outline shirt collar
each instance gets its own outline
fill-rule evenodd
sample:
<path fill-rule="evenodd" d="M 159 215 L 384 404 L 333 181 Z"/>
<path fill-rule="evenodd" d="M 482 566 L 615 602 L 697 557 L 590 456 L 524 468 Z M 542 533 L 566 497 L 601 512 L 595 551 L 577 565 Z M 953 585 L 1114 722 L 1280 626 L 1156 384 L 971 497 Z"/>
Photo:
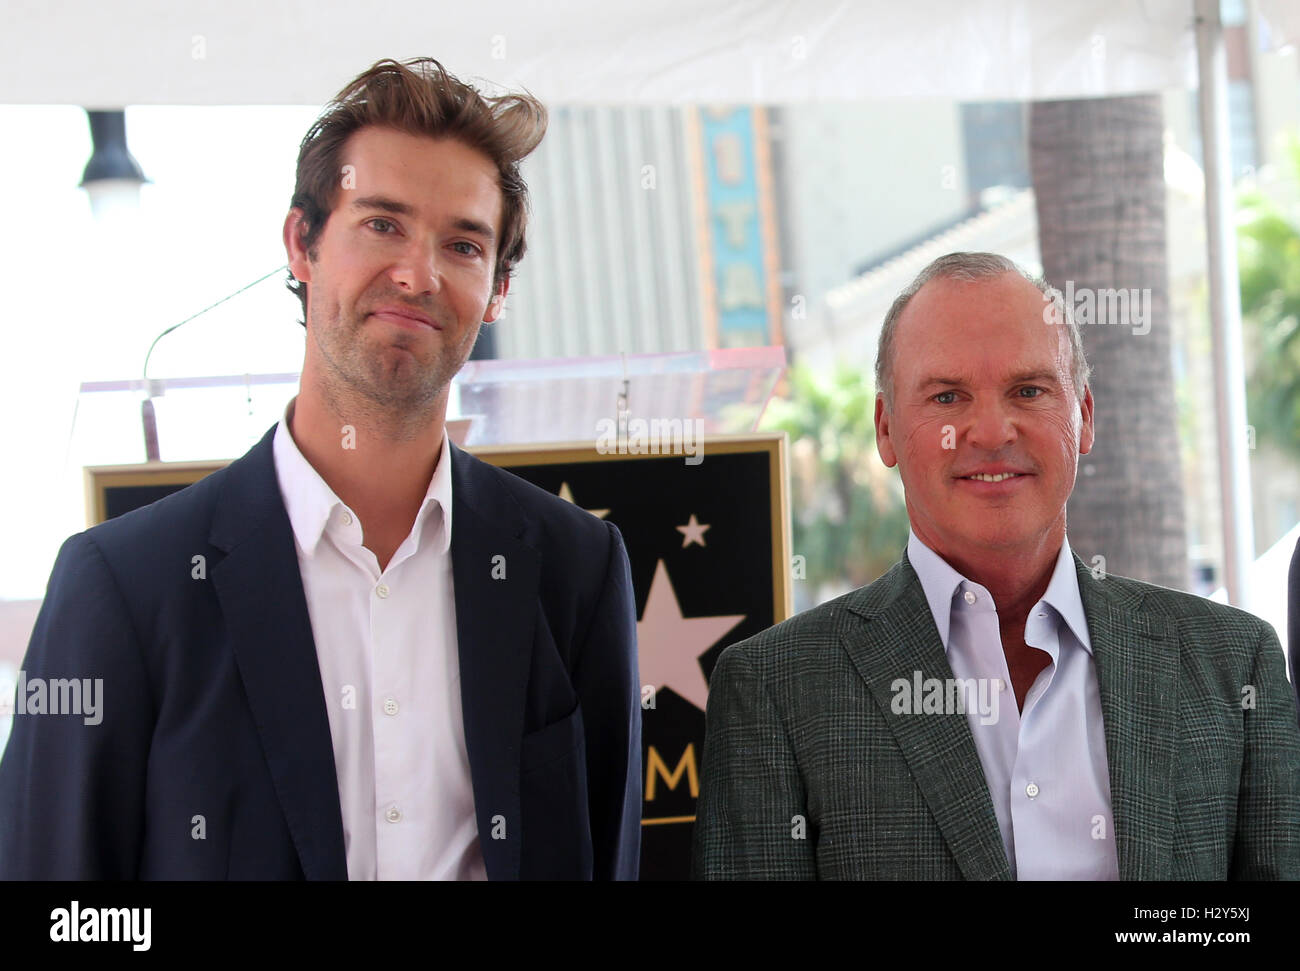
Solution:
<path fill-rule="evenodd" d="M 946 653 L 949 641 L 951 611 L 958 588 L 964 583 L 983 590 L 980 585 L 963 576 L 909 530 L 907 557 L 919 578 Z M 1091 654 L 1092 649 L 1072 552 L 1067 539 L 1062 544 L 1051 579 L 1041 601 L 1051 607 L 1070 629 L 1080 644 Z"/>
<path fill-rule="evenodd" d="M 301 453 L 289 430 L 296 398 L 289 401 L 273 438 L 273 456 L 279 486 L 298 545 L 307 556 L 312 554 L 328 526 L 335 520 L 341 525 L 344 514 L 351 512 Z M 425 528 L 440 526 L 432 538 L 437 551 L 445 555 L 451 546 L 452 486 L 450 448 L 445 425 L 439 458 L 415 522 L 417 540 L 423 539 Z M 440 516 L 431 515 L 436 510 L 442 511 Z"/>
<path fill-rule="evenodd" d="M 1041 601 L 1053 608 L 1069 628 L 1080 645 L 1091 655 L 1092 649 L 1073 553 L 1066 538 L 1062 545 L 1052 577 Z"/>

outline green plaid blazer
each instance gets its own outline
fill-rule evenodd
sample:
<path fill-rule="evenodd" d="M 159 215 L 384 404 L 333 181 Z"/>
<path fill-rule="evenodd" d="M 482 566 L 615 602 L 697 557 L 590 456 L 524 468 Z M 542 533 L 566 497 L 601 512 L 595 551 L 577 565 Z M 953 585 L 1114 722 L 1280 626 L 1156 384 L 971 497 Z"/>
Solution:
<path fill-rule="evenodd" d="M 903 716 L 891 712 L 891 683 L 898 677 L 954 678 L 917 575 L 904 555 L 881 579 L 726 649 L 712 673 L 693 849 L 692 876 L 707 879 L 1009 879 L 1011 875 L 987 786 L 965 714 Z M 1076 555 L 1076 567 L 1097 670 L 1109 770 L 1114 836 L 1121 880 L 1300 878 L 1300 727 L 1281 649 L 1272 627 L 1250 614 L 1189 595 L 1114 575 L 1098 580 Z"/>

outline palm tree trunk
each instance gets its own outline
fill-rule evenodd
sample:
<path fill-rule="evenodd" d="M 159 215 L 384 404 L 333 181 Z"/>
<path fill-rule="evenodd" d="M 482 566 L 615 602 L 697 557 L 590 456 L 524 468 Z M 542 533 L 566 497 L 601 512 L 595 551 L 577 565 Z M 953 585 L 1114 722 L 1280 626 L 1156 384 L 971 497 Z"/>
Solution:
<path fill-rule="evenodd" d="M 1091 383 L 1095 401 L 1096 442 L 1093 451 L 1080 459 L 1080 474 L 1068 507 L 1068 531 L 1072 548 L 1089 564 L 1100 554 L 1106 571 L 1185 590 L 1189 586 L 1184 503 L 1171 356 L 1171 323 L 1169 314 L 1161 103 L 1157 95 L 1034 103 L 1030 114 L 1030 162 L 1036 196 L 1042 261 L 1046 278 L 1063 292 L 1072 281 L 1076 316 L 1087 318 L 1086 294 L 1123 289 L 1145 301 L 1146 319 L 1114 320 L 1098 309 L 1109 301 L 1097 300 L 1089 320 L 1081 319 L 1084 348 L 1094 373 Z"/>

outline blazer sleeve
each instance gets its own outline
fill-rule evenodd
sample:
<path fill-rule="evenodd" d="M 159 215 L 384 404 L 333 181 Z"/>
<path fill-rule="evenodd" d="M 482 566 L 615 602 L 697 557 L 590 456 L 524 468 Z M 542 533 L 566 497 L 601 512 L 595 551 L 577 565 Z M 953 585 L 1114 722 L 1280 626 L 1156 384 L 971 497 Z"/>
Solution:
<path fill-rule="evenodd" d="M 710 679 L 700 791 L 693 837 L 692 872 L 693 879 L 816 879 L 815 846 L 816 837 L 808 818 L 805 792 L 795 755 L 771 694 L 744 653 L 741 644 L 723 651 Z"/>
<path fill-rule="evenodd" d="M 1251 679 L 1256 691 L 1256 706 L 1243 709 L 1244 737 L 1241 785 L 1239 789 L 1236 834 L 1230 878 L 1244 880 L 1300 879 L 1300 740 L 1294 696 L 1286 678 L 1284 656 L 1272 627 L 1262 625 Z"/>
<path fill-rule="evenodd" d="M 628 559 L 619 530 L 608 521 L 609 545 L 604 582 L 573 679 L 582 711 L 587 759 L 588 798 L 593 852 L 593 877 L 597 880 L 636 880 L 639 874 L 642 796 L 641 710 L 636 635 L 636 609 Z"/>
<path fill-rule="evenodd" d="M 21 670 L 29 687 L 35 679 L 103 679 L 95 714 L 15 714 L 10 738 L 0 763 L 0 879 L 134 879 L 137 875 L 142 841 L 145 783 L 154 711 L 138 640 L 121 593 L 97 544 L 84 532 L 68 539 L 59 551 Z"/>

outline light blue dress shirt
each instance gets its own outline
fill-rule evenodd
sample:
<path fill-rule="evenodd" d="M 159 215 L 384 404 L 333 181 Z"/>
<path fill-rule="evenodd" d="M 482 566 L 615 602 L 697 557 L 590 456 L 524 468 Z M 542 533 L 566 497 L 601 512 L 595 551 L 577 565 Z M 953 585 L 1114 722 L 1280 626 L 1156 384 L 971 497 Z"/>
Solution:
<path fill-rule="evenodd" d="M 1052 659 L 1027 692 L 1023 714 L 1018 709 L 1001 640 L 996 606 L 987 588 L 964 577 L 911 533 L 906 555 L 920 580 L 954 676 L 964 682 L 974 679 L 980 690 L 964 707 L 991 796 L 1007 858 L 1014 876 L 1020 880 L 1117 880 L 1118 876 L 1105 741 L 1096 668 L 1069 541 L 1064 542 L 1046 592 L 1028 614 L 1024 642 L 1047 653 Z"/>

